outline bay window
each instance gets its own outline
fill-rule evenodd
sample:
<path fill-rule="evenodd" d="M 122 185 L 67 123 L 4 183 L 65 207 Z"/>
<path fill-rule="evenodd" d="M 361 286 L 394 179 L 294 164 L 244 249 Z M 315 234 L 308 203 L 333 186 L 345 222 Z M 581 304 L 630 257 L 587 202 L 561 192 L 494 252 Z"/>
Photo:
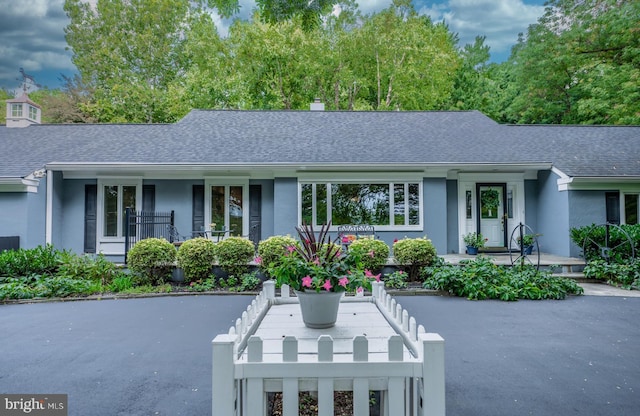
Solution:
<path fill-rule="evenodd" d="M 332 225 L 361 224 L 373 225 L 380 229 L 389 228 L 415 228 L 421 226 L 421 182 L 388 182 L 322 181 L 300 182 L 300 216 L 302 221 L 317 226 L 331 221 Z"/>

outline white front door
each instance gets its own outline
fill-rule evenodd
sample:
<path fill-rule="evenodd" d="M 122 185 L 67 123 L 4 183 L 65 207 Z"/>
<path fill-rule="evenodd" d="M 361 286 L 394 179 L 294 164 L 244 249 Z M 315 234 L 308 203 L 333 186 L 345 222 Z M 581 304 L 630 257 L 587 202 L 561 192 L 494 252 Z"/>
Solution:
<path fill-rule="evenodd" d="M 485 247 L 505 247 L 505 240 L 504 223 L 505 219 L 504 198 L 505 184 L 487 185 L 478 186 L 479 213 L 480 223 L 480 232 L 486 240 Z"/>

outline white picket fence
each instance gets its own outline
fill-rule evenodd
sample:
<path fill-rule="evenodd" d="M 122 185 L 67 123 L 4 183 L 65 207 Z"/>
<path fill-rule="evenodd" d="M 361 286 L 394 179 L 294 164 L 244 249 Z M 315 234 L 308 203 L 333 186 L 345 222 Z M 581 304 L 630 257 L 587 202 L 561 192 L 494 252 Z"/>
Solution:
<path fill-rule="evenodd" d="M 275 313 L 279 305 L 297 305 L 297 299 L 288 297 L 288 288 L 283 288 L 284 297 L 276 297 L 274 282 L 268 281 L 263 284 L 263 290 L 253 301 L 227 334 L 218 335 L 213 341 L 212 415 L 253 416 L 267 414 L 267 393 L 282 392 L 282 408 L 284 416 L 297 416 L 299 407 L 298 392 L 313 392 L 317 394 L 319 416 L 334 415 L 334 391 L 351 391 L 353 396 L 353 415 L 369 415 L 370 391 L 380 391 L 382 414 L 388 416 L 445 416 L 444 340 L 437 334 L 426 332 L 384 289 L 384 283 L 375 283 L 372 296 L 344 297 L 340 308 L 372 308 L 363 303 L 375 304 L 376 315 L 362 313 L 363 317 L 376 316 L 387 321 L 392 333 L 384 343 L 367 333 L 354 336 L 348 340 L 338 339 L 347 328 L 336 328 L 333 335 L 321 334 L 312 342 L 303 336 L 279 335 L 288 331 L 287 320 L 292 314 L 289 309 L 282 309 L 283 314 L 273 316 L 270 322 L 282 322 L 282 328 L 276 326 L 258 330 L 267 313 Z M 273 340 L 263 340 L 264 334 L 275 334 Z"/>

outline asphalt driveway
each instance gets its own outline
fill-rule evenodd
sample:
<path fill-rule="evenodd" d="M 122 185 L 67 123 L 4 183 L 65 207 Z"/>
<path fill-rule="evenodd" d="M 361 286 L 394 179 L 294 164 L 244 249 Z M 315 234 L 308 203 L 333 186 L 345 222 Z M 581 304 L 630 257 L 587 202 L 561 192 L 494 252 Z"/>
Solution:
<path fill-rule="evenodd" d="M 217 333 L 225 332 L 251 301 L 250 296 L 182 296 L 139 299 L 0 305 L 0 393 L 68 393 L 69 415 L 211 415 L 211 341 Z M 452 416 L 577 415 L 637 416 L 640 412 L 640 298 L 583 296 L 560 301 L 521 301 L 510 303 L 495 301 L 469 301 L 457 298 L 426 296 L 395 297 L 428 331 L 441 333 L 446 343 L 446 378 L 447 414 Z"/>

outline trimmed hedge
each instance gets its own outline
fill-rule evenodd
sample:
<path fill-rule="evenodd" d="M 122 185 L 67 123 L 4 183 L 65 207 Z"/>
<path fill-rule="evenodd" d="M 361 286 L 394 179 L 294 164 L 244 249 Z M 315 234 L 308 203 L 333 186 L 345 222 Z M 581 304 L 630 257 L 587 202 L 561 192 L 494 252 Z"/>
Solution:
<path fill-rule="evenodd" d="M 255 248 L 251 240 L 240 237 L 230 237 L 217 243 L 215 248 L 219 266 L 231 276 L 238 278 L 249 271 L 249 264 L 253 259 L 255 255 Z"/>
<path fill-rule="evenodd" d="M 177 254 L 177 258 L 178 266 L 183 269 L 185 280 L 186 283 L 202 279 L 207 279 L 211 274 L 216 255 L 216 248 L 214 242 L 205 238 L 200 237 L 184 241 L 179 248 Z"/>
<path fill-rule="evenodd" d="M 386 265 L 389 255 L 390 249 L 384 241 L 370 238 L 358 238 L 349 245 L 349 250 L 358 250 L 362 253 L 361 260 L 364 268 L 372 272 L 378 272 Z"/>
<path fill-rule="evenodd" d="M 138 283 L 142 285 L 149 284 L 162 284 L 167 280 L 173 270 L 177 251 L 173 244 L 164 239 L 154 238 L 149 238 L 138 241 L 129 251 L 127 257 L 127 266 L 139 279 Z"/>
<path fill-rule="evenodd" d="M 410 281 L 417 281 L 419 276 L 420 268 L 431 265 L 436 261 L 437 253 L 435 248 L 430 239 L 425 238 L 406 238 L 394 242 L 393 247 L 394 258 L 397 265 L 408 273 Z"/>

